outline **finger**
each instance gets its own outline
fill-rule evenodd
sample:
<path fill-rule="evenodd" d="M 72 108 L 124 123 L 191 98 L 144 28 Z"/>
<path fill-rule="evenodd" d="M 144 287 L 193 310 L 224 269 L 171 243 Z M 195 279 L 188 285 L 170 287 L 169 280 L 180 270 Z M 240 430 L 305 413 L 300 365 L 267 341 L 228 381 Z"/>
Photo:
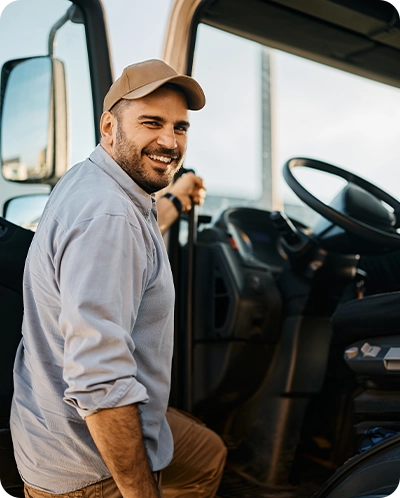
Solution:
<path fill-rule="evenodd" d="M 193 196 L 192 199 L 194 204 L 199 205 L 203 205 L 204 203 L 204 198 L 200 196 Z"/>
<path fill-rule="evenodd" d="M 195 183 L 197 187 L 197 188 L 201 188 L 205 189 L 205 185 L 202 178 L 200 177 L 196 177 L 195 179 Z"/>

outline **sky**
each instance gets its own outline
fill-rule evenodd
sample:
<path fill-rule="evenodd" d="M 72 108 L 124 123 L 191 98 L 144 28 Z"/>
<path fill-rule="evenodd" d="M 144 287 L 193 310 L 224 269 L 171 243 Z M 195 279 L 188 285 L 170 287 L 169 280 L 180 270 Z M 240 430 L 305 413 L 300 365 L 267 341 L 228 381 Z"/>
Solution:
<path fill-rule="evenodd" d="M 172 0 L 102 0 L 106 13 L 108 30 L 110 34 L 110 41 L 115 79 L 120 75 L 124 67 L 135 62 L 153 58 L 161 58 L 162 50 L 170 6 L 172 5 Z M 119 15 L 123 6 L 124 16 Z M 126 35 L 131 32 L 131 39 Z M 122 51 L 121 47 L 126 47 Z"/>

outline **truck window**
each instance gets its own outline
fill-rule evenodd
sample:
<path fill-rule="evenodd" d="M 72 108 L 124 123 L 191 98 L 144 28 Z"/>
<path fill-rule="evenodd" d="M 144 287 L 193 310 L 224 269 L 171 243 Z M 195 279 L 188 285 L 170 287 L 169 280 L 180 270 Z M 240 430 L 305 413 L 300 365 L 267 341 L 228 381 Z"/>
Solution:
<path fill-rule="evenodd" d="M 94 119 L 85 30 L 78 10 L 73 21 L 68 20 L 57 30 L 54 41 L 54 56 L 62 61 L 65 68 L 67 88 L 68 122 L 68 165 L 71 166 L 86 157 L 95 145 Z M 66 13 L 73 4 L 69 1 L 63 0 L 41 0 L 33 2 L 26 0 L 19 0 L 8 5 L 4 10 L 0 19 L 0 43 L 2 47 L 0 58 L 0 64 L 3 65 L 7 60 L 47 55 L 49 54 L 49 36 L 51 29 Z M 6 182 L 1 176 L 0 181 L 0 199 L 3 207 L 6 201 L 16 196 L 32 193 L 44 193 L 49 191 L 49 187 L 45 185 L 22 185 Z M 30 224 L 32 220 L 26 220 L 26 224 Z M 25 137 L 20 137 L 21 144 Z"/>
<path fill-rule="evenodd" d="M 310 225 L 316 216 L 297 199 L 285 184 L 281 173 L 283 165 L 289 158 L 299 156 L 322 160 L 352 171 L 400 198 L 400 174 L 396 156 L 400 139 L 400 89 L 361 77 L 265 46 L 201 23 L 198 28 L 192 74 L 203 84 L 207 98 L 205 110 L 191 116 L 192 124 L 190 132 L 187 164 L 204 177 L 208 188 L 208 195 L 204 209 L 210 215 L 230 205 L 251 205 L 268 209 L 284 209 L 291 216 Z M 322 176 L 315 173 L 303 179 L 307 187 L 327 202 L 339 188 Z"/>
<path fill-rule="evenodd" d="M 206 106 L 201 112 L 190 114 L 191 124 L 186 161 L 186 167 L 192 167 L 204 178 L 207 188 L 207 203 L 204 209 L 208 212 L 219 210 L 233 204 L 251 204 L 258 203 L 262 197 L 263 190 L 262 185 L 263 174 L 262 151 L 262 47 L 255 43 L 201 24 L 198 29 L 194 65 L 194 76 L 203 86 L 207 101 Z"/>

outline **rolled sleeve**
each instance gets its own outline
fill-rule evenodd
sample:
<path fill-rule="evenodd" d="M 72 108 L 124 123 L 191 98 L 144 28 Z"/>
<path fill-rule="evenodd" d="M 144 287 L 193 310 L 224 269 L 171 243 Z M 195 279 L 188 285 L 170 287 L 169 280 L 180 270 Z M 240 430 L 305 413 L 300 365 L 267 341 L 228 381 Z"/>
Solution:
<path fill-rule="evenodd" d="M 76 408 L 80 416 L 84 418 L 102 409 L 137 403 L 148 403 L 147 389 L 137 380 L 137 364 L 135 360 L 135 346 L 132 335 L 147 277 L 147 257 L 143 241 L 137 228 L 125 216 L 104 214 L 78 224 L 65 233 L 55 257 L 56 272 L 61 298 L 61 309 L 59 324 L 64 340 L 63 377 L 67 387 L 64 393 L 64 401 Z"/>

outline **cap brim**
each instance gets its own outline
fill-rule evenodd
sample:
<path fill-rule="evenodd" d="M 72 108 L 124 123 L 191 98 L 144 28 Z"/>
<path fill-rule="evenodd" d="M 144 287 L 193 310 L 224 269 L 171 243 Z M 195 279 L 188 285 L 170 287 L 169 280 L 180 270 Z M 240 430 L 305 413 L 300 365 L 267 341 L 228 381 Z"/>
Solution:
<path fill-rule="evenodd" d="M 172 83 L 179 87 L 185 95 L 188 103 L 188 109 L 193 110 L 199 110 L 205 106 L 205 96 L 203 91 L 199 84 L 192 77 L 181 75 L 177 75 L 153 82 L 143 86 L 128 93 L 121 98 L 125 99 L 132 100 L 144 97 L 167 83 Z"/>

